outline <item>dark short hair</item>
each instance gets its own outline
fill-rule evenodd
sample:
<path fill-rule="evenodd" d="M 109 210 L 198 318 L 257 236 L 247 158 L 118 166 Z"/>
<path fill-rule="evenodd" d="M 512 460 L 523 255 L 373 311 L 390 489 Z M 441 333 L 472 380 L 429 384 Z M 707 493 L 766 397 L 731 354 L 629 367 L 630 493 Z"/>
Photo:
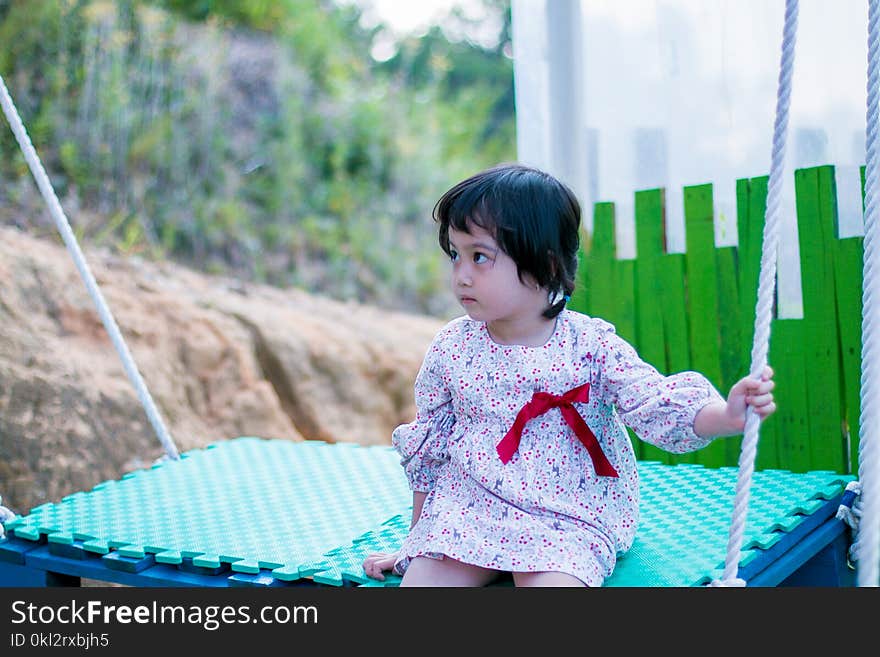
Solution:
<path fill-rule="evenodd" d="M 538 284 L 564 297 L 571 295 L 574 289 L 578 258 L 581 211 L 576 196 L 566 185 L 546 172 L 516 163 L 498 165 L 478 173 L 458 183 L 444 194 L 435 205 L 432 218 L 439 223 L 439 244 L 445 253 L 450 254 L 449 228 L 469 233 L 469 221 L 492 234 L 499 246 L 516 263 L 520 281 L 525 273 L 531 275 Z M 545 309 L 544 316 L 552 319 L 565 307 L 565 298 Z"/>

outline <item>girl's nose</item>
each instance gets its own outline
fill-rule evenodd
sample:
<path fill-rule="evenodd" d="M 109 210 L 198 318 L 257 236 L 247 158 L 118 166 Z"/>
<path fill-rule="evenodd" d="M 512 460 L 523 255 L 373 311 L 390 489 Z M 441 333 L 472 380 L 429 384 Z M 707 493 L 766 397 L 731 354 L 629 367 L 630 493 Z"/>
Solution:
<path fill-rule="evenodd" d="M 454 278 L 457 285 L 469 287 L 472 285 L 472 277 L 467 267 L 462 263 L 457 263 L 457 264 L 454 270 Z"/>

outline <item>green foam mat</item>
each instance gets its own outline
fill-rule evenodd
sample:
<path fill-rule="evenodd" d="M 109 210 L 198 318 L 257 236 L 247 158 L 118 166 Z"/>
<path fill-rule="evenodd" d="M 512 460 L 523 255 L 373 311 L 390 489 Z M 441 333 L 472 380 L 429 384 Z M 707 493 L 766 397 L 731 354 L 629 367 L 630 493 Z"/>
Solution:
<path fill-rule="evenodd" d="M 183 454 L 179 461 L 166 461 L 40 507 L 5 524 L 15 538 L 65 545 L 78 541 L 91 553 L 132 558 L 154 555 L 157 564 L 180 565 L 190 559 L 193 566 L 214 570 L 224 563 L 235 573 L 270 575 L 283 583 L 309 578 L 322 585 L 397 586 L 401 578 L 389 574 L 384 582 L 367 579 L 360 564 L 371 551 L 395 551 L 408 531 L 412 498 L 397 454 L 388 446 L 361 446 L 347 443 L 299 442 L 242 437 Z M 737 469 L 641 462 L 641 523 L 632 549 L 621 557 L 606 586 L 698 586 L 719 577 L 724 566 L 737 477 Z M 828 472 L 795 473 L 769 470 L 754 473 L 740 566 L 746 565 L 799 525 L 809 515 L 841 493 L 852 476 Z"/>
<path fill-rule="evenodd" d="M 643 461 L 639 466 L 641 485 L 641 522 L 632 548 L 620 558 L 613 574 L 606 582 L 606 586 L 700 586 L 722 576 L 726 557 L 738 472 L 736 468 L 710 468 L 691 464 L 667 465 Z M 746 566 L 799 525 L 808 516 L 842 493 L 852 476 L 822 471 L 799 473 L 777 470 L 767 470 L 753 473 L 739 567 Z"/>
<path fill-rule="evenodd" d="M 277 580 L 292 581 L 332 567 L 324 554 L 379 525 L 412 501 L 397 455 L 390 447 L 258 439 L 246 437 L 225 441 L 183 454 L 179 461 L 168 461 L 95 486 L 92 491 L 76 493 L 56 503 L 45 504 L 7 524 L 15 537 L 36 541 L 46 535 L 51 542 L 84 541 L 83 549 L 101 554 L 113 550 L 130 557 L 154 552 L 157 563 L 178 564 L 190 557 L 194 566 L 212 568 L 228 562 L 233 572 L 254 573 L 268 569 Z"/>
<path fill-rule="evenodd" d="M 640 462 L 641 522 L 632 548 L 619 558 L 616 569 L 603 585 L 613 587 L 684 587 L 706 585 L 723 574 L 738 472 L 736 468 L 710 468 L 690 464 L 668 465 L 652 462 Z M 754 472 L 739 567 L 746 566 L 796 528 L 811 514 L 842 493 L 852 476 L 823 471 L 800 473 L 776 470 Z M 381 527 L 365 534 L 329 555 L 335 567 L 326 575 L 330 581 L 351 581 L 374 587 L 399 585 L 400 577 L 387 575 L 385 582 L 366 578 L 361 567 L 364 557 L 373 551 L 395 551 L 408 532 L 409 518 L 401 514 L 389 520 Z"/>

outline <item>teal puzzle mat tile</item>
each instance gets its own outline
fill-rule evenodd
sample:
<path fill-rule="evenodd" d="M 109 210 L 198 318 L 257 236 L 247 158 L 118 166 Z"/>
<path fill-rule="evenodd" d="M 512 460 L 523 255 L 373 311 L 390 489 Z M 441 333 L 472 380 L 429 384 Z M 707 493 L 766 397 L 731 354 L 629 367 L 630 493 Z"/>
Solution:
<path fill-rule="evenodd" d="M 614 572 L 606 581 L 605 586 L 699 586 L 720 577 L 724 569 L 738 473 L 736 468 L 708 468 L 693 464 L 670 466 L 654 463 L 640 463 L 641 495 L 641 519 L 639 531 L 630 551 L 620 557 Z M 828 500 L 841 493 L 852 476 L 828 472 L 793 473 L 780 470 L 754 472 L 750 488 L 748 511 L 739 565 L 744 566 L 758 556 L 757 550 L 769 548 Z"/>
<path fill-rule="evenodd" d="M 58 532 L 47 535 L 48 542 L 57 544 L 72 545 L 74 541 L 73 535 L 69 533 Z"/>
<path fill-rule="evenodd" d="M 398 586 L 401 577 L 390 573 L 385 573 L 385 580 L 374 580 L 366 575 L 362 566 L 364 560 L 371 552 L 393 552 L 397 550 L 408 532 L 411 521 L 411 512 L 404 515 L 398 515 L 391 518 L 376 529 L 365 533 L 353 540 L 350 545 L 336 548 L 325 555 L 331 567 L 325 570 L 315 573 L 313 577 L 316 582 L 338 586 L 348 583 L 372 586 Z"/>
<path fill-rule="evenodd" d="M 180 565 L 184 558 L 193 558 L 216 567 L 221 562 L 230 563 L 232 572 L 252 573 L 262 568 L 278 569 L 280 575 L 289 579 L 328 568 L 324 554 L 379 525 L 412 500 L 398 455 L 390 447 L 273 440 L 245 437 L 229 440 L 183 454 L 179 461 L 165 461 L 148 469 L 125 474 L 120 480 L 101 482 L 90 491 L 67 496 L 58 503 L 40 505 L 12 527 L 15 537 L 36 541 L 45 536 L 87 535 L 90 539 L 84 548 L 104 554 L 109 550 L 136 557 L 152 552 L 159 563 Z"/>

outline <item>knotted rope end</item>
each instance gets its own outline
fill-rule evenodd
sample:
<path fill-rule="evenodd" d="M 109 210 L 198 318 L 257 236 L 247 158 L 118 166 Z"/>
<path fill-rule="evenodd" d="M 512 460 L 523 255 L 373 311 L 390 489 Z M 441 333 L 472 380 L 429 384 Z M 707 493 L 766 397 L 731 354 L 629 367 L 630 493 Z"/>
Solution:
<path fill-rule="evenodd" d="M 861 514 L 861 503 L 860 505 L 861 486 L 859 480 L 855 480 L 848 483 L 837 510 L 835 517 L 844 522 L 854 530 L 858 528 L 859 521 Z"/>
<path fill-rule="evenodd" d="M 14 519 L 18 516 L 14 512 L 4 506 L 0 505 L 0 538 L 3 538 L 5 535 L 5 529 L 4 524 Z M 0 502 L 2 502 L 2 497 L 0 497 Z"/>
<path fill-rule="evenodd" d="M 728 578 L 726 579 L 716 579 L 710 582 L 709 587 L 746 587 L 746 580 L 739 578 Z"/>

